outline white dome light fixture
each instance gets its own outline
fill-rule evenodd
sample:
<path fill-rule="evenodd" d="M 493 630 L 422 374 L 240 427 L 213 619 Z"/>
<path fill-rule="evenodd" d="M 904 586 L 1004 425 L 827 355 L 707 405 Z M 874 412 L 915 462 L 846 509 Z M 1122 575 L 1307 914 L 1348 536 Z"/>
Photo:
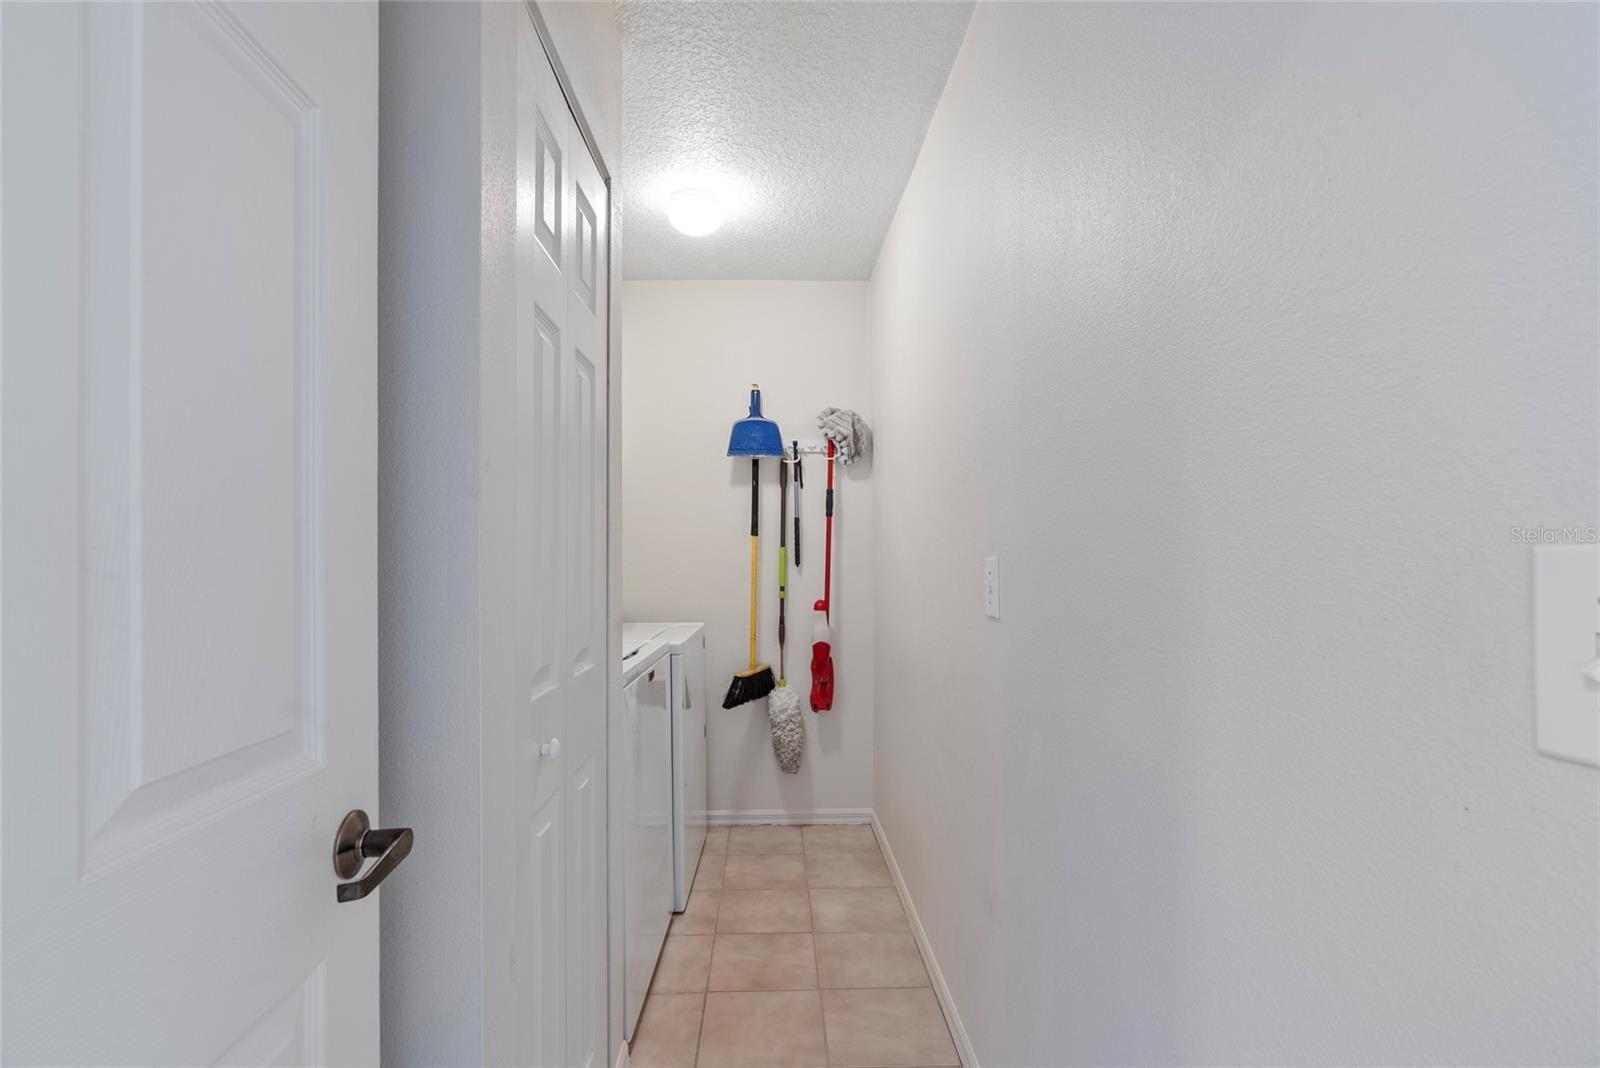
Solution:
<path fill-rule="evenodd" d="M 724 210 L 717 195 L 702 188 L 687 188 L 676 191 L 670 198 L 667 211 L 668 219 L 677 230 L 689 236 L 705 236 L 717 230 L 723 222 Z"/>

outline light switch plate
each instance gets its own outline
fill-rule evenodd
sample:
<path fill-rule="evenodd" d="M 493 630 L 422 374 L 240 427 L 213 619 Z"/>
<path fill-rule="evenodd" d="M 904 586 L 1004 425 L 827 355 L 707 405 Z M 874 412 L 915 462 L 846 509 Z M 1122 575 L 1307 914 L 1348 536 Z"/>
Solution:
<path fill-rule="evenodd" d="M 988 618 L 998 620 L 1000 616 L 1000 586 L 998 560 L 997 556 L 987 556 L 984 562 L 984 578 L 985 610 Z"/>
<path fill-rule="evenodd" d="M 1550 545 L 1534 547 L 1534 630 L 1536 701 L 1536 745 L 1542 755 L 1600 767 L 1600 682 L 1584 672 L 1600 657 L 1600 545 Z"/>

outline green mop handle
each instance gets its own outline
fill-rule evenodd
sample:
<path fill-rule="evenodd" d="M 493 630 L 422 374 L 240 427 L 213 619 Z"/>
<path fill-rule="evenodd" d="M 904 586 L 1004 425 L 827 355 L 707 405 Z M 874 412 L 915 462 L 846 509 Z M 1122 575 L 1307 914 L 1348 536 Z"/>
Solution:
<path fill-rule="evenodd" d="M 786 461 L 780 456 L 780 512 L 780 544 L 778 552 L 779 613 L 778 636 L 780 651 L 779 685 L 785 685 L 786 597 L 786 576 L 787 554 L 786 542 L 788 471 Z"/>

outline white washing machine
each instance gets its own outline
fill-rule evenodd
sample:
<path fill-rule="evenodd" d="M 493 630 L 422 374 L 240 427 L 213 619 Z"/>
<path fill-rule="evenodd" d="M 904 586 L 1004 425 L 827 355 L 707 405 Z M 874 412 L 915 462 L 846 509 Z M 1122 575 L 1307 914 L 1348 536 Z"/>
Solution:
<path fill-rule="evenodd" d="M 623 837 L 623 876 L 624 1036 L 631 1040 L 671 919 L 674 903 L 674 866 L 671 681 L 672 655 L 660 629 L 624 627 L 622 752 L 614 766 L 619 768 L 617 830 Z"/>

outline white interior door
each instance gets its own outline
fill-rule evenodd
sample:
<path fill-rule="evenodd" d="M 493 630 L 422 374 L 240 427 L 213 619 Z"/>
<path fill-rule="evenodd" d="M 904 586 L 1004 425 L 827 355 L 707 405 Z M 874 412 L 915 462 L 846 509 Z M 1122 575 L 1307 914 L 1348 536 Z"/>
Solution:
<path fill-rule="evenodd" d="M 8 1063 L 373 1063 L 378 1057 L 378 898 L 337 904 L 331 854 L 335 829 L 349 809 L 377 813 L 375 588 L 377 7 L 368 4 L 8 4 L 3 7 L 3 305 L 4 386 L 3 1059 Z"/>
<path fill-rule="evenodd" d="M 517 384 L 518 490 L 516 506 L 518 673 L 529 706 L 519 722 L 519 882 L 518 959 L 544 961 L 538 969 L 517 975 L 525 1008 L 518 1050 L 534 1064 L 600 1066 L 606 1063 L 606 809 L 605 715 L 607 682 L 605 581 L 607 394 L 607 192 L 530 19 L 518 20 Z"/>

